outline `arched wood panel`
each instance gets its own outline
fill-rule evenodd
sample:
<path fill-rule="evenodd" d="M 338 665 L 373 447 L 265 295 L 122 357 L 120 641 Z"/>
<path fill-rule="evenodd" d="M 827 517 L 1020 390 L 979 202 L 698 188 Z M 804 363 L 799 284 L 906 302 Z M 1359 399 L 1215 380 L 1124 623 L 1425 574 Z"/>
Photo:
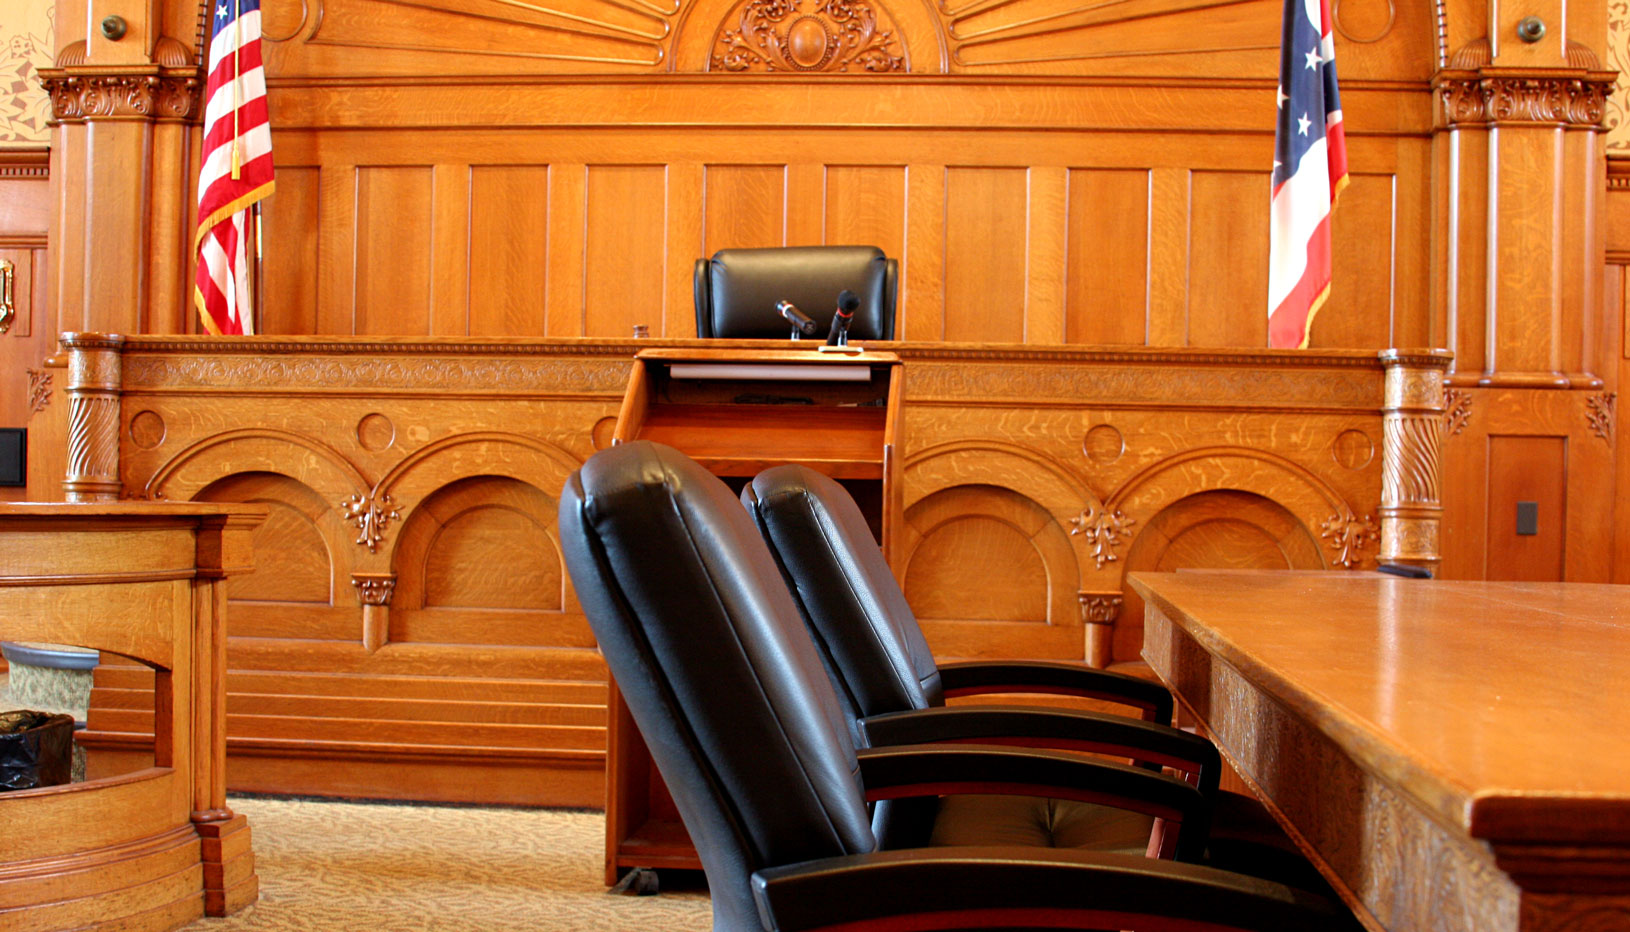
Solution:
<path fill-rule="evenodd" d="M 1185 569 L 1268 569 L 1313 570 L 1328 568 L 1313 532 L 1284 507 L 1263 495 L 1235 490 L 1218 490 L 1192 494 L 1169 504 L 1148 521 L 1127 550 L 1125 572 L 1148 570 L 1167 572 Z M 1113 656 L 1119 662 L 1139 660 L 1143 642 L 1143 600 L 1130 585 L 1123 589 L 1124 605 L 1115 629 Z"/>
<path fill-rule="evenodd" d="M 1080 657 L 1082 632 L 1075 597 L 1079 574 L 1067 534 L 1041 505 L 1012 489 L 983 484 L 947 488 L 924 498 L 906 510 L 901 551 L 906 556 L 901 572 L 905 594 L 936 653 L 952 656 L 980 656 L 996 651 L 1005 656 Z"/>

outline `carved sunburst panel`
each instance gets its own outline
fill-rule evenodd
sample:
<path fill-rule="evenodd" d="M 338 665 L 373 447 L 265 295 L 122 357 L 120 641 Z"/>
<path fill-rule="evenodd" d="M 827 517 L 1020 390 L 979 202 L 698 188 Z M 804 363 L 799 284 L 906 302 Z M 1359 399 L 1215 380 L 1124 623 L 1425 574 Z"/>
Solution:
<path fill-rule="evenodd" d="M 661 70 L 681 0 L 316 0 L 268 0 L 262 5 L 269 76 L 353 74 L 483 74 L 637 72 Z"/>
<path fill-rule="evenodd" d="M 418 76 L 607 73 L 821 74 L 884 75 L 936 73 L 1191 76 L 1201 73 L 1270 81 L 1276 73 L 1282 5 L 1274 0 L 949 0 L 892 4 L 877 0 L 267 0 L 263 7 L 271 78 L 357 74 Z M 1343 0 L 1339 5 L 1338 66 L 1345 78 L 1396 77 L 1399 61 L 1430 67 L 1430 14 L 1422 0 Z M 1343 47 L 1355 51 L 1349 60 L 1340 58 Z"/>

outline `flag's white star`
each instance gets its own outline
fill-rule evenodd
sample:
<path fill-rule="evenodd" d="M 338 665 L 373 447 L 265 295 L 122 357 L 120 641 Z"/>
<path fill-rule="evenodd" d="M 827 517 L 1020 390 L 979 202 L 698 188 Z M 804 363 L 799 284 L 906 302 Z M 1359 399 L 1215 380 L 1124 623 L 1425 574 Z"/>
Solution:
<path fill-rule="evenodd" d="M 1278 108 L 1282 108 L 1284 103 L 1290 98 L 1285 94 L 1281 84 L 1281 86 L 1276 87 L 1277 103 Z"/>
<path fill-rule="evenodd" d="M 225 19 L 228 15 L 230 9 L 223 3 L 217 7 L 216 14 L 217 18 Z"/>
<path fill-rule="evenodd" d="M 1315 70 L 1322 61 L 1316 46 L 1312 51 L 1306 53 L 1306 68 L 1310 70 Z"/>
<path fill-rule="evenodd" d="M 1299 134 L 1306 137 L 1311 122 L 1304 113 L 1298 120 Z"/>

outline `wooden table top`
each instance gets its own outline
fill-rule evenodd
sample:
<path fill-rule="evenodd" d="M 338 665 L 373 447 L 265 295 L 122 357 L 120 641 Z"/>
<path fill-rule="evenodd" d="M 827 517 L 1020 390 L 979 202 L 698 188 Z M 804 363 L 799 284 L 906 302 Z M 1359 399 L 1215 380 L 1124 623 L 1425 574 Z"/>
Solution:
<path fill-rule="evenodd" d="M 1340 744 L 1364 767 L 1417 799 L 1425 808 L 1473 837 L 1504 842 L 1624 844 L 1630 837 L 1630 631 L 1630 585 L 1414 580 L 1361 572 L 1305 573 L 1232 570 L 1131 574 L 1133 587 L 1206 648 Z"/>

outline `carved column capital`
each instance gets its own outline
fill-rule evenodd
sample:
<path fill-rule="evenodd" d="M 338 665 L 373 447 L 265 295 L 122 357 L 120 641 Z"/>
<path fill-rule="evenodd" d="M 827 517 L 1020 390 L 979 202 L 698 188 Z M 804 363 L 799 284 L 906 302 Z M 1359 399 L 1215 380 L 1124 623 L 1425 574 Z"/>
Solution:
<path fill-rule="evenodd" d="M 41 80 L 52 101 L 55 119 L 59 124 L 99 120 L 194 121 L 200 116 L 201 83 L 196 69 L 151 66 L 85 67 L 40 69 Z"/>
<path fill-rule="evenodd" d="M 1443 70 L 1436 75 L 1433 83 L 1440 102 L 1438 121 L 1440 127 L 1467 125 L 1521 123 L 1544 123 L 1600 129 L 1606 110 L 1606 101 L 1614 83 L 1615 72 L 1566 69 L 1498 69 L 1490 67 L 1474 71 Z"/>
<path fill-rule="evenodd" d="M 396 582 L 395 573 L 376 573 L 354 572 L 351 576 L 351 584 L 357 589 L 359 600 L 363 605 L 378 606 L 386 606 L 390 604 Z"/>
<path fill-rule="evenodd" d="M 1120 592 L 1100 592 L 1078 591 L 1078 600 L 1086 630 L 1085 647 L 1085 659 L 1088 665 L 1095 668 L 1105 668 L 1112 659 L 1114 629 L 1124 604 L 1124 595 Z"/>

